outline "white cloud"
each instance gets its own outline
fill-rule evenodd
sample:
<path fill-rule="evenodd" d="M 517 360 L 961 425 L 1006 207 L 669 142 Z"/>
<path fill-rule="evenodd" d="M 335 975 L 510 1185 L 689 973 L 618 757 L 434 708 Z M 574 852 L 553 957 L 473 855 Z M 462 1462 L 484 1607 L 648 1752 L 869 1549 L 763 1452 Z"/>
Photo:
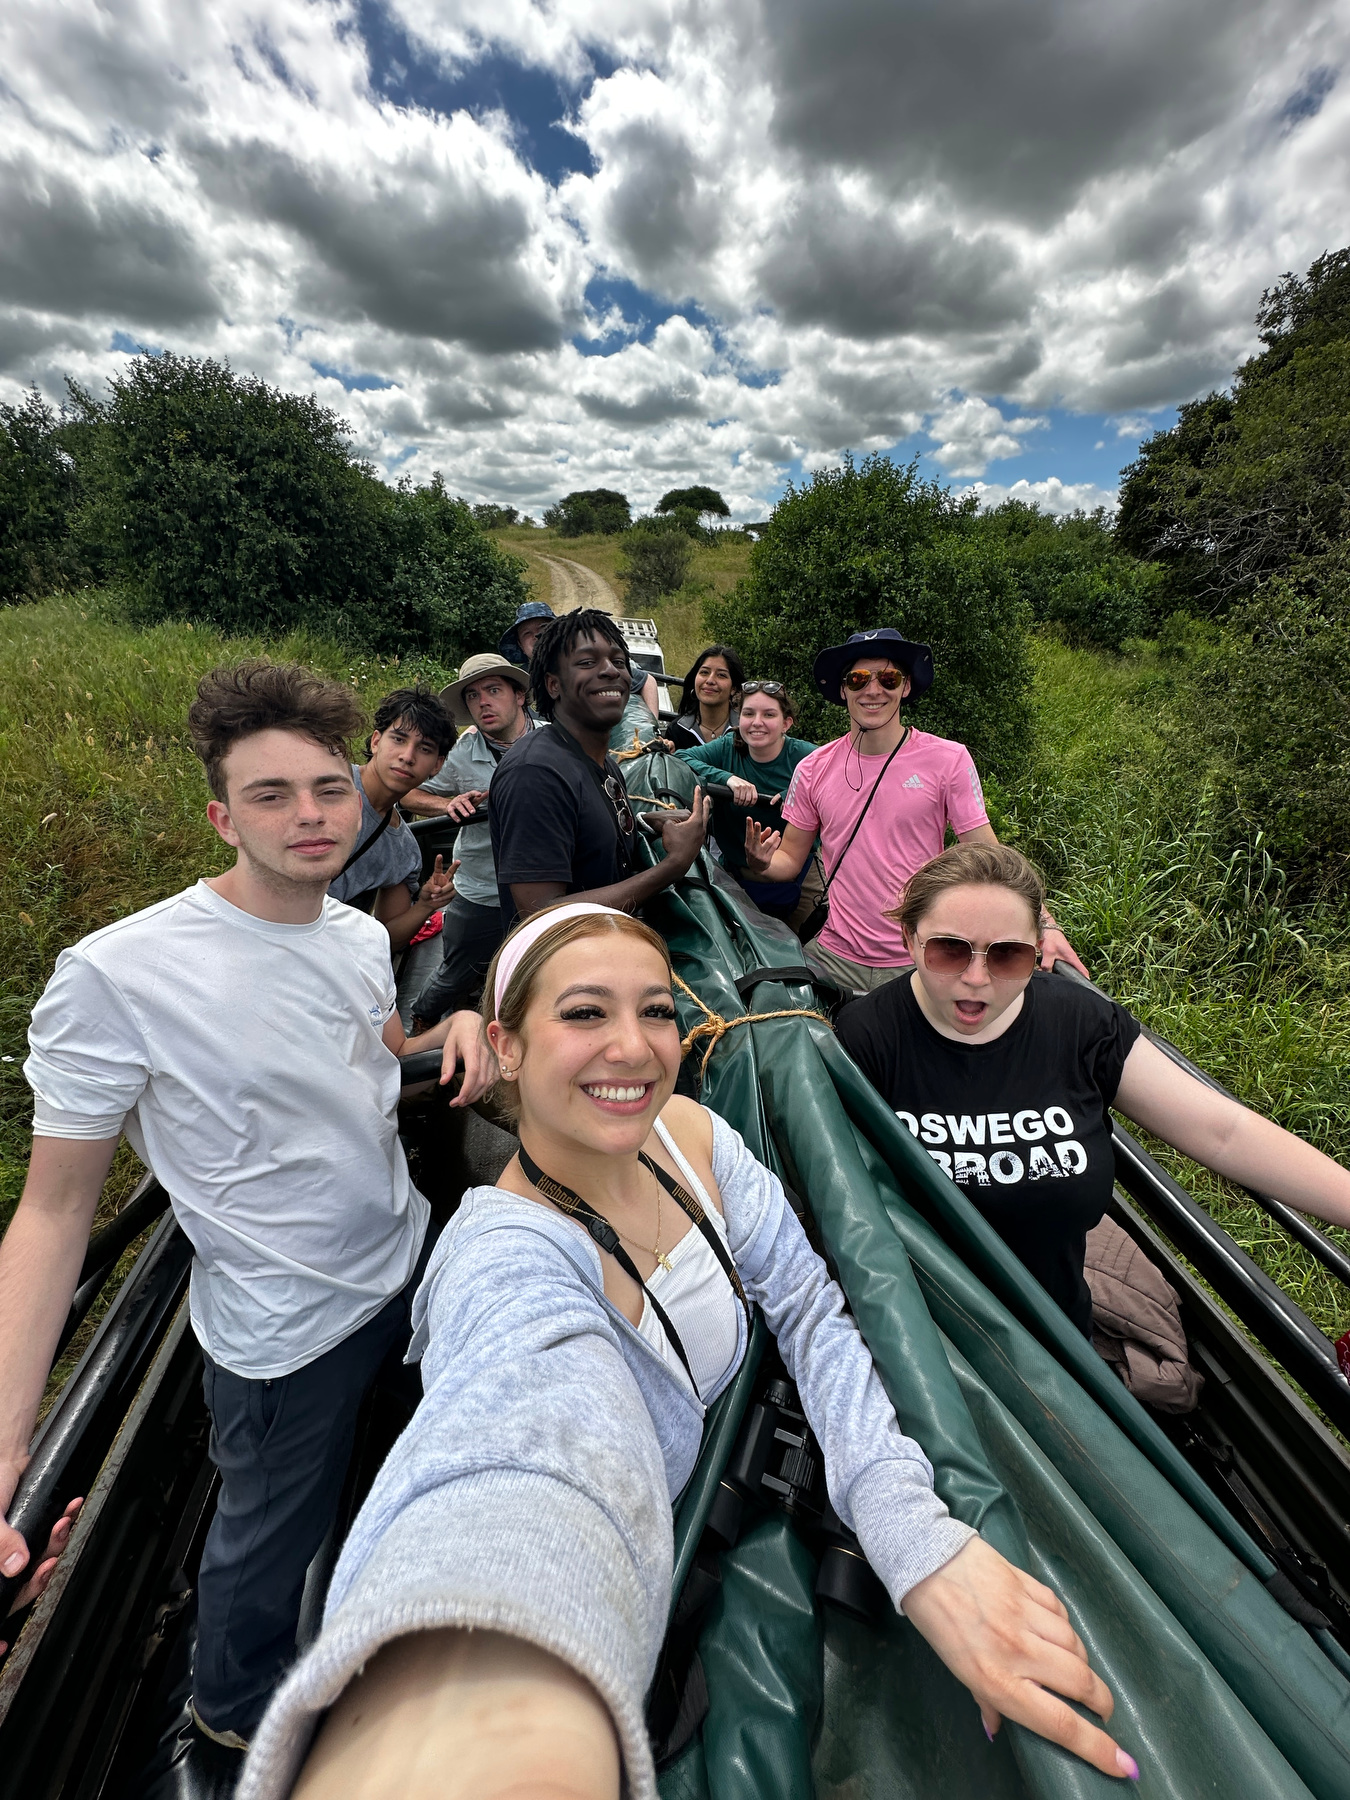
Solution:
<path fill-rule="evenodd" d="M 1026 447 L 1021 440 L 1026 434 L 1045 427 L 1048 422 L 1044 417 L 1024 416 L 1005 418 L 998 408 L 974 396 L 953 397 L 929 420 L 926 428 L 930 437 L 940 440 L 938 449 L 932 453 L 934 459 L 949 474 L 956 477 L 982 476 L 989 462 L 1022 454 Z"/>
<path fill-rule="evenodd" d="M 1037 506 L 1043 511 L 1060 517 L 1078 511 L 1091 512 L 1102 506 L 1113 512 L 1118 502 L 1117 492 L 1091 483 L 1065 483 L 1054 476 L 1043 480 L 1031 481 L 1023 479 L 1009 485 L 975 482 L 959 492 L 976 494 L 983 510 L 995 508 L 1010 499 Z"/>
<path fill-rule="evenodd" d="M 1118 444 L 1156 428 L 1158 410 L 1222 382 L 1255 342 L 1251 316 L 1263 286 L 1345 240 L 1344 194 L 1350 186 L 1350 83 L 1331 78 L 1350 57 L 1350 18 L 1334 0 L 1152 0 L 1113 10 L 1094 0 L 954 0 L 939 10 L 912 1 L 700 0 L 384 0 L 429 64 L 459 75 L 486 49 L 558 76 L 570 97 L 557 105 L 595 165 L 553 187 L 526 160 L 528 133 L 489 108 L 445 114 L 391 103 L 369 69 L 357 0 L 118 0 L 11 0 L 0 19 L 0 390 L 11 395 L 34 376 L 55 395 L 65 373 L 95 385 L 126 361 L 113 336 L 220 357 L 342 410 L 366 455 L 421 479 L 439 466 L 454 489 L 535 508 L 570 486 L 620 485 L 642 506 L 686 478 L 713 481 L 746 517 L 762 517 L 788 466 L 815 467 L 928 430 L 940 468 L 964 480 L 1032 447 L 1043 408 L 1112 414 Z M 597 279 L 653 295 L 654 333 L 588 291 Z M 1001 489 L 1062 509 L 1106 491 L 1053 479 Z"/>

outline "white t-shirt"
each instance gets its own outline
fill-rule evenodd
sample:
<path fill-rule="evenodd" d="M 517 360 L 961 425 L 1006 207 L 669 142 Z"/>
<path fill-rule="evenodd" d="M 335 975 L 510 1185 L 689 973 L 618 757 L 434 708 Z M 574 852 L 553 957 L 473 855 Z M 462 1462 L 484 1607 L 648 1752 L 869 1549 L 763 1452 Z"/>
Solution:
<path fill-rule="evenodd" d="M 277 925 L 241 911 L 203 883 L 96 932 L 64 951 L 33 1014 L 25 1073 L 35 1096 L 35 1135 L 106 1140 L 123 1132 L 169 1194 L 194 1251 L 189 1314 L 202 1348 L 222 1367 L 251 1379 L 275 1378 L 310 1363 L 362 1325 L 405 1285 L 415 1265 L 429 1215 L 428 1204 L 412 1185 L 396 1126 L 400 1066 L 380 1036 L 396 1002 L 385 927 L 330 897 L 312 925 Z"/>

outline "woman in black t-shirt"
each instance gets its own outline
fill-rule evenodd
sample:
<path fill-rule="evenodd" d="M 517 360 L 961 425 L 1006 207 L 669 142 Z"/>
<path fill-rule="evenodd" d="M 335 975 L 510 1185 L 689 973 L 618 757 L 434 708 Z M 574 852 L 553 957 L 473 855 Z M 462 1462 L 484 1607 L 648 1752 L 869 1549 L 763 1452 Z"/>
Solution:
<path fill-rule="evenodd" d="M 837 1021 L 838 1038 L 904 1124 L 977 1207 L 1085 1334 L 1091 1336 L 1091 1300 L 1083 1273 L 1086 1235 L 1105 1211 L 1115 1181 L 1109 1110 L 1113 1107 L 1200 1163 L 1331 1223 L 1350 1226 L 1350 1173 L 1304 1142 L 1188 1075 L 1145 1038 L 1130 1013 L 1094 989 L 1060 975 L 1035 973 L 1044 887 L 1030 863 L 1009 846 L 971 842 L 951 848 L 916 872 L 891 917 L 900 924 L 916 968 L 846 1007 Z"/>

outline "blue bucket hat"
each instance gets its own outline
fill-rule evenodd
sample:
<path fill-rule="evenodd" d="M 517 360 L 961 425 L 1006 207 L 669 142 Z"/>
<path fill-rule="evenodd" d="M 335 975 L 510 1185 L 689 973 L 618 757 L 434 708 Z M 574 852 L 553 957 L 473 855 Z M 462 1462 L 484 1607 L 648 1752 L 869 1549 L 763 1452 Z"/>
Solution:
<path fill-rule="evenodd" d="M 894 628 L 879 628 L 852 634 L 844 644 L 826 648 L 819 653 L 813 665 L 813 679 L 820 693 L 829 701 L 842 704 L 841 679 L 846 670 L 862 657 L 888 657 L 905 671 L 911 681 L 911 697 L 917 697 L 930 687 L 934 678 L 932 652 L 928 645 L 907 640 Z"/>
<path fill-rule="evenodd" d="M 516 666 L 527 667 L 528 659 L 521 651 L 517 636 L 519 625 L 532 620 L 550 620 L 556 617 L 551 607 L 540 601 L 527 601 L 519 607 L 511 626 L 499 641 L 498 653 Z"/>

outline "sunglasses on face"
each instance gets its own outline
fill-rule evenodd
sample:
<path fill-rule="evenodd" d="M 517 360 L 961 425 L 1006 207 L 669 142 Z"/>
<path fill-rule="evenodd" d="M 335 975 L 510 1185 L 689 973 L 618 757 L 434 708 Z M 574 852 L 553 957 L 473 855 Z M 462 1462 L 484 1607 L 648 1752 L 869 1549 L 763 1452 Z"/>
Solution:
<path fill-rule="evenodd" d="M 604 790 L 615 809 L 620 827 L 626 837 L 632 834 L 635 828 L 635 819 L 629 802 L 626 788 L 622 782 L 613 776 L 605 776 L 603 784 Z"/>
<path fill-rule="evenodd" d="M 962 974 L 976 958 L 983 957 L 990 980 L 1008 982 L 1028 980 L 1035 969 L 1038 953 L 1036 945 L 1020 941 L 1006 941 L 991 943 L 986 950 L 978 950 L 966 939 L 953 936 L 935 935 L 926 939 L 918 939 L 925 969 L 937 975 L 953 976 Z"/>
<path fill-rule="evenodd" d="M 888 692 L 895 691 L 905 679 L 903 671 L 892 669 L 877 671 L 853 669 L 846 672 L 841 679 L 841 686 L 849 693 L 862 693 L 874 679 Z"/>

